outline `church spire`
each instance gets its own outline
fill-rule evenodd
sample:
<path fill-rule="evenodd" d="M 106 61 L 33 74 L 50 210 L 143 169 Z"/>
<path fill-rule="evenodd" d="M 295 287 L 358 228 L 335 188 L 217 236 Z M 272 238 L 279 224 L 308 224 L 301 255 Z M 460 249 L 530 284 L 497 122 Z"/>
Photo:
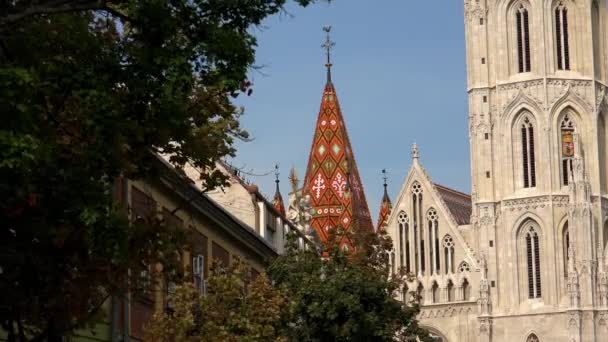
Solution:
<path fill-rule="evenodd" d="M 323 29 L 328 35 L 324 46 L 327 50 L 328 56 L 328 77 L 323 94 L 314 134 L 302 191 L 304 197 L 309 196 L 314 213 L 310 223 L 322 241 L 327 241 L 329 229 L 342 228 L 348 232 L 352 227 L 354 222 L 362 228 L 373 230 L 373 226 L 356 162 L 334 86 L 331 80 L 331 69 L 330 51 L 334 44 L 329 38 L 329 26 Z M 339 244 L 350 247 L 350 242 L 344 238 Z"/>
<path fill-rule="evenodd" d="M 279 183 L 280 183 L 279 176 L 279 166 L 275 164 L 275 177 L 276 189 L 272 204 L 275 209 L 283 216 L 285 216 L 286 215 L 284 203 L 280 192 Z"/>
<path fill-rule="evenodd" d="M 331 60 L 331 50 L 335 45 L 335 43 L 331 40 L 330 36 L 331 26 L 326 26 L 322 28 L 326 33 L 326 40 L 322 47 L 326 50 L 327 60 L 326 66 L 327 70 L 327 84 L 331 84 L 332 83 L 331 78 L 331 69 L 332 65 Z"/>
<path fill-rule="evenodd" d="M 384 191 L 382 200 L 380 208 L 379 216 L 377 224 L 377 231 L 381 230 L 386 223 L 392 209 L 392 204 L 388 194 L 387 187 L 387 175 L 386 168 L 382 170 L 384 184 L 383 182 Z"/>

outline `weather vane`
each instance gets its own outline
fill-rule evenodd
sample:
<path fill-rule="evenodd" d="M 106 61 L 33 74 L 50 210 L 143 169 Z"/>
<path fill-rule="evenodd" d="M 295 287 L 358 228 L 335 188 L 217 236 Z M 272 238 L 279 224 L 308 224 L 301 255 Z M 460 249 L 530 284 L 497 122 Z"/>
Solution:
<path fill-rule="evenodd" d="M 279 163 L 275 164 L 275 181 L 278 185 L 279 181 L 279 174 L 280 176 L 279 168 L 279 164 L 277 164 Z"/>
<path fill-rule="evenodd" d="M 326 63 L 327 71 L 327 75 L 328 83 L 331 82 L 331 74 L 330 72 L 332 64 L 331 63 L 331 50 L 335 45 L 335 43 L 331 40 L 330 36 L 330 32 L 332 27 L 328 25 L 323 27 L 323 31 L 327 32 L 326 33 L 326 40 L 324 44 L 323 43 L 322 48 L 326 49 L 327 59 L 327 65 Z"/>
<path fill-rule="evenodd" d="M 386 169 L 382 169 L 383 178 L 384 182 L 384 184 L 383 184 L 386 189 L 387 185 L 387 173 Z"/>

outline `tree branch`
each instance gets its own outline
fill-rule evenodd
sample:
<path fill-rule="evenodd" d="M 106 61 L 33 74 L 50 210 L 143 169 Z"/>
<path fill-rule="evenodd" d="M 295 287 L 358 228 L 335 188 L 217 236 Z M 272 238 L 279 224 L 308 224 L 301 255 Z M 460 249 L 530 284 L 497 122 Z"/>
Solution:
<path fill-rule="evenodd" d="M 124 14 L 108 6 L 112 1 L 100 0 L 78 0 L 74 1 L 61 1 L 50 3 L 34 5 L 23 8 L 15 12 L 4 15 L 0 18 L 0 31 L 4 30 L 8 26 L 26 18 L 31 16 L 45 14 L 55 14 L 75 12 L 80 12 L 90 10 L 99 10 L 107 12 L 116 17 L 124 21 L 130 21 L 130 18 Z"/>

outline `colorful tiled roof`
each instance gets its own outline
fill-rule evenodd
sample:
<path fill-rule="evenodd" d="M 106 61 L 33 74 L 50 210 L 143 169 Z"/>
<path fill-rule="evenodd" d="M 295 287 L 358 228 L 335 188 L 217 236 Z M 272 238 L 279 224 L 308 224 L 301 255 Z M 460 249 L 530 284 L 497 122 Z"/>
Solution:
<path fill-rule="evenodd" d="M 323 94 L 314 135 L 306 174 L 303 189 L 305 195 L 310 195 L 315 214 L 312 219 L 311 224 L 317 232 L 322 241 L 326 241 L 328 229 L 339 227 L 350 230 L 354 221 L 363 227 L 373 230 L 373 226 L 363 188 L 342 113 L 339 104 L 335 89 L 331 81 L 328 68 L 328 78 Z"/>
<path fill-rule="evenodd" d="M 461 192 L 435 183 L 434 185 L 440 195 L 445 203 L 448 209 L 452 215 L 458 225 L 466 225 L 470 223 L 470 218 L 472 211 L 472 207 L 471 196 L 467 194 Z"/>

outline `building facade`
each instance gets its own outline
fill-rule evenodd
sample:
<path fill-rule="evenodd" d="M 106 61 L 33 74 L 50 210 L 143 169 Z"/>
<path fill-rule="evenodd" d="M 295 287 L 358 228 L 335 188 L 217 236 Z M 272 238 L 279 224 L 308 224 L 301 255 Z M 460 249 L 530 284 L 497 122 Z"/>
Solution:
<path fill-rule="evenodd" d="M 466 195 L 450 193 L 454 203 L 445 198 L 450 191 L 433 183 L 419 163 L 418 152 L 414 151 L 414 161 L 388 222 L 388 229 L 395 242 L 395 265 L 410 270 L 414 275 L 403 293 L 405 301 L 418 292 L 423 302 L 420 322 L 444 341 L 582 341 L 608 341 L 608 299 L 608 128 L 606 124 L 607 38 L 607 2 L 591 0 L 464 0 L 465 13 L 472 192 L 467 204 Z"/>

